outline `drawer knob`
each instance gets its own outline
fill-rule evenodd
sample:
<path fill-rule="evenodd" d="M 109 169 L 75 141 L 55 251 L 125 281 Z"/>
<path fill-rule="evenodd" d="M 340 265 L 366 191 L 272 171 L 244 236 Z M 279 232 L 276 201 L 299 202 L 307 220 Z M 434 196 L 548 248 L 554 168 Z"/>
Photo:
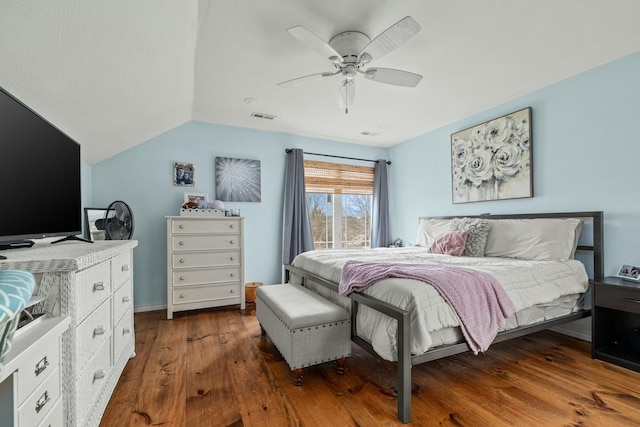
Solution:
<path fill-rule="evenodd" d="M 179 261 L 180 263 L 184 263 L 186 261 L 184 259 L 180 259 Z"/>
<path fill-rule="evenodd" d="M 181 298 L 185 298 L 185 294 L 180 294 L 180 298 L 183 299 Z"/>
<path fill-rule="evenodd" d="M 234 224 L 230 224 L 230 228 L 232 229 L 235 228 Z"/>
<path fill-rule="evenodd" d="M 184 246 L 184 242 L 182 241 L 180 241 L 179 244 L 180 246 Z"/>
<path fill-rule="evenodd" d="M 230 277 L 235 277 L 235 274 L 234 273 L 230 273 Z"/>
<path fill-rule="evenodd" d="M 36 413 L 39 413 L 45 406 L 50 400 L 50 398 L 48 392 L 49 391 L 45 391 L 43 395 L 36 401 L 35 409 Z"/>
<path fill-rule="evenodd" d="M 230 240 L 230 244 L 234 244 L 234 240 Z"/>
<path fill-rule="evenodd" d="M 234 293 L 234 289 L 231 289 L 230 292 L 232 295 Z"/>
<path fill-rule="evenodd" d="M 49 364 L 47 356 L 44 356 L 40 361 L 36 363 L 34 372 L 36 376 L 38 376 L 44 371 L 45 371 Z"/>
<path fill-rule="evenodd" d="M 100 369 L 94 373 L 94 380 L 97 379 L 101 379 L 105 377 L 106 373 L 104 369 Z"/>
<path fill-rule="evenodd" d="M 123 327 L 123 335 L 125 334 L 129 334 L 131 331 L 129 327 L 125 327 L 124 329 Z"/>
<path fill-rule="evenodd" d="M 184 229 L 184 224 L 181 224 L 178 226 L 180 229 Z"/>
<path fill-rule="evenodd" d="M 103 326 L 99 326 L 94 329 L 94 336 L 101 335 L 102 335 L 106 332 L 106 328 Z"/>
<path fill-rule="evenodd" d="M 93 290 L 96 291 L 102 291 L 105 289 L 105 285 L 104 282 L 96 282 L 95 284 L 94 282 Z"/>
<path fill-rule="evenodd" d="M 235 260 L 235 257 L 231 256 L 233 257 L 230 257 L 230 260 L 233 261 Z"/>
<path fill-rule="evenodd" d="M 127 264 L 123 265 L 122 264 L 121 270 L 122 272 L 126 272 L 129 271 L 129 265 Z"/>
<path fill-rule="evenodd" d="M 180 279 L 182 281 L 186 280 L 185 279 L 185 277 L 184 276 L 180 276 L 179 280 Z"/>
<path fill-rule="evenodd" d="M 130 301 L 130 297 L 129 296 L 125 296 L 122 298 L 122 302 L 125 303 L 126 303 Z"/>

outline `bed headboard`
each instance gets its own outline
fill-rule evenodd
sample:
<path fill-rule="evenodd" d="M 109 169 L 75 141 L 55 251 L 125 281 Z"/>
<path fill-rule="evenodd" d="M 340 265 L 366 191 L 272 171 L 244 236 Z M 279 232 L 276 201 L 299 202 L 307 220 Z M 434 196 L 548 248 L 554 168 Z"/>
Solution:
<path fill-rule="evenodd" d="M 584 224 L 582 230 L 577 250 L 583 252 L 588 252 L 591 254 L 593 263 L 593 279 L 602 279 L 604 275 L 603 216 L 603 211 L 592 211 L 590 212 L 572 212 L 550 213 L 516 214 L 494 214 L 442 216 L 420 217 L 420 219 L 432 218 L 441 219 L 449 219 L 459 217 L 496 219 L 524 219 L 547 218 L 577 218 L 583 220 Z"/>

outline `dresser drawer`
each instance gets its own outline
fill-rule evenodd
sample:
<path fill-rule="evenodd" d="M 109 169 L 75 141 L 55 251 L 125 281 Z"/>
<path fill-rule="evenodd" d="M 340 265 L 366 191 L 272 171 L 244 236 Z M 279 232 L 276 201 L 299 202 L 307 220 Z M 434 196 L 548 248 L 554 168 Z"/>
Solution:
<path fill-rule="evenodd" d="M 39 427 L 64 427 L 63 406 L 63 400 L 61 397 L 57 402 L 53 402 L 54 406 L 50 409 L 48 413 L 38 426 Z"/>
<path fill-rule="evenodd" d="M 126 251 L 114 257 L 111 261 L 111 271 L 113 284 L 113 288 L 116 289 L 123 283 L 128 279 L 132 277 L 132 251 Z"/>
<path fill-rule="evenodd" d="M 113 299 L 113 322 L 118 322 L 122 316 L 132 304 L 132 280 L 128 279 L 115 293 Z"/>
<path fill-rule="evenodd" d="M 173 280 L 173 285 L 178 287 L 182 286 L 204 284 L 210 284 L 232 282 L 238 282 L 240 279 L 240 267 L 229 267 L 227 268 L 203 269 L 174 271 L 172 274 Z"/>
<path fill-rule="evenodd" d="M 77 311 L 75 319 L 78 323 L 89 313 L 112 295 L 111 278 L 111 263 L 107 261 L 78 273 L 76 284 L 76 295 Z"/>
<path fill-rule="evenodd" d="M 108 300 L 86 319 L 77 329 L 76 356 L 76 366 L 80 367 L 84 366 L 87 361 L 100 346 L 106 341 L 110 341 L 111 331 L 111 300 Z M 74 373 L 76 376 L 79 372 Z"/>
<path fill-rule="evenodd" d="M 625 288 L 617 286 L 609 286 L 597 284 L 597 287 L 595 293 L 595 305 L 623 311 L 631 313 L 640 314 L 640 289 L 630 288 Z"/>
<path fill-rule="evenodd" d="M 61 395 L 60 384 L 60 371 L 59 366 L 55 368 L 39 387 L 28 397 L 18 409 L 18 418 L 20 426 L 35 426 L 43 420 L 47 415 Z"/>
<path fill-rule="evenodd" d="M 76 392 L 76 404 L 77 414 L 79 414 L 78 425 L 82 425 L 81 421 L 85 418 L 88 412 L 94 405 L 99 394 L 105 385 L 109 377 L 111 366 L 111 340 L 107 340 L 103 344 L 89 361 L 81 376 L 77 379 L 75 388 Z"/>
<path fill-rule="evenodd" d="M 171 236 L 171 249 L 176 252 L 182 251 L 197 250 L 224 249 L 235 249 L 240 248 L 240 236 L 236 235 L 186 235 L 182 236 Z"/>
<path fill-rule="evenodd" d="M 118 323 L 114 329 L 113 336 L 114 355 L 118 357 L 129 342 L 133 340 L 133 325 L 132 308 L 130 307 L 123 316 Z"/>
<path fill-rule="evenodd" d="M 229 265 L 240 265 L 240 253 L 237 249 L 232 251 L 203 252 L 189 253 L 184 253 L 172 254 L 172 264 L 173 268 L 182 268 L 203 267 Z"/>
<path fill-rule="evenodd" d="M 176 289 L 172 291 L 173 296 L 172 300 L 174 304 L 178 304 L 198 302 L 223 299 L 237 299 L 240 303 L 240 284 L 234 285 L 223 285 L 217 286 L 195 287 Z"/>
<path fill-rule="evenodd" d="M 240 233 L 240 221 L 236 219 L 207 219 L 201 220 L 173 219 L 171 229 L 172 234 L 187 234 L 210 233 Z"/>
<path fill-rule="evenodd" d="M 46 340 L 42 340 L 21 367 L 18 376 L 18 404 L 22 403 L 49 375 L 54 370 L 58 367 L 60 358 L 60 341 L 58 336 L 49 336 Z"/>

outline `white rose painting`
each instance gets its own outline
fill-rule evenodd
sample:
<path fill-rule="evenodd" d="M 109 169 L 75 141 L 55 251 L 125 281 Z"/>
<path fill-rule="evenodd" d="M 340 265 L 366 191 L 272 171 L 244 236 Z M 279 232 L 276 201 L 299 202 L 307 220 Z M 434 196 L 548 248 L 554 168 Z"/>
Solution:
<path fill-rule="evenodd" d="M 215 161 L 216 165 L 216 198 L 222 201 L 251 202 L 261 202 L 261 162 L 257 160 L 240 159 L 224 157 L 216 157 Z"/>
<path fill-rule="evenodd" d="M 453 203 L 460 203 L 532 197 L 531 108 L 524 109 L 455 133 L 451 135 Z"/>

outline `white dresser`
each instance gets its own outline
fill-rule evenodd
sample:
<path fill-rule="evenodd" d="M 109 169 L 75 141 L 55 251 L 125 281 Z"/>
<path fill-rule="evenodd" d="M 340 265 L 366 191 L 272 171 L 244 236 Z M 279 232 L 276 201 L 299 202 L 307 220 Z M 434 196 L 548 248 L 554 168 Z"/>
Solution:
<path fill-rule="evenodd" d="M 167 218 L 167 318 L 172 320 L 174 312 L 179 311 L 240 304 L 241 309 L 245 309 L 244 275 L 243 217 L 196 217 L 172 216 Z"/>
<path fill-rule="evenodd" d="M 79 242 L 69 242 L 52 245 L 45 242 L 38 242 L 33 248 L 7 251 L 8 260 L 0 262 L 1 269 L 16 268 L 31 271 L 35 276 L 39 295 L 48 295 L 43 304 L 43 310 L 57 316 L 69 316 L 70 326 L 62 335 L 62 347 L 60 365 L 62 384 L 64 426 L 97 426 L 119 378 L 129 358 L 135 355 L 135 346 L 133 316 L 133 250 L 137 245 L 137 241 L 97 241 L 91 244 Z"/>

